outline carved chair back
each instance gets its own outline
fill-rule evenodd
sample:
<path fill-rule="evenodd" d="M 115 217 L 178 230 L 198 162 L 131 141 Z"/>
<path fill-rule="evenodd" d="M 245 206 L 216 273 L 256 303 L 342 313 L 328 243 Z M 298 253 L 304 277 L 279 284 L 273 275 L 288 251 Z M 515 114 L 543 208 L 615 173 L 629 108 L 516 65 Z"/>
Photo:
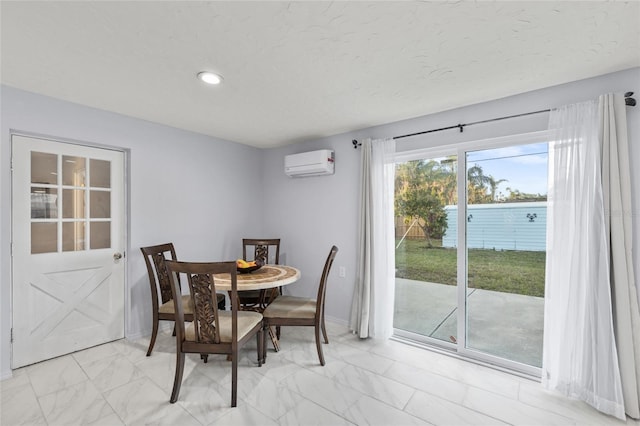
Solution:
<path fill-rule="evenodd" d="M 243 241 L 243 259 L 247 261 L 247 253 L 249 248 L 253 246 L 253 260 L 260 260 L 263 264 L 272 263 L 279 264 L 280 239 L 249 239 L 245 238 Z M 269 256 L 270 248 L 273 255 L 274 253 L 274 262 L 269 262 L 272 258 Z"/>
<path fill-rule="evenodd" d="M 148 273 L 153 305 L 156 308 L 172 299 L 171 284 L 169 280 L 169 275 L 166 264 L 166 260 L 177 260 L 175 249 L 172 243 L 163 244 L 141 248 L 145 261 Z M 158 292 L 160 295 L 160 300 L 158 300 Z M 180 280 L 176 283 L 180 286 Z"/>
<path fill-rule="evenodd" d="M 180 275 L 185 275 L 189 286 L 193 311 L 193 323 L 196 342 L 216 344 L 220 343 L 219 322 L 219 311 L 216 296 L 216 291 L 214 275 L 220 273 L 230 273 L 232 285 L 231 295 L 237 292 L 237 285 L 236 266 L 235 262 L 211 262 L 201 263 L 189 262 L 167 261 L 168 270 L 172 271 L 170 278 L 175 284 L 174 292 L 179 291 L 179 283 Z M 176 336 L 180 333 L 185 337 L 184 310 L 183 306 L 177 306 L 176 319 Z M 234 318 L 237 314 L 237 309 L 233 305 L 231 314 Z"/>

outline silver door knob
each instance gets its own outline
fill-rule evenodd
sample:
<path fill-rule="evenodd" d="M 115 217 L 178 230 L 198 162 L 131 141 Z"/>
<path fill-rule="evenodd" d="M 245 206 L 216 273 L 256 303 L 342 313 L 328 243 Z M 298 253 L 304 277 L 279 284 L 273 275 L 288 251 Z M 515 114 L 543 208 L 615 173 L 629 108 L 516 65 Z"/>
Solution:
<path fill-rule="evenodd" d="M 116 253 L 113 255 L 113 259 L 115 260 L 119 260 L 124 256 L 120 253 Z"/>

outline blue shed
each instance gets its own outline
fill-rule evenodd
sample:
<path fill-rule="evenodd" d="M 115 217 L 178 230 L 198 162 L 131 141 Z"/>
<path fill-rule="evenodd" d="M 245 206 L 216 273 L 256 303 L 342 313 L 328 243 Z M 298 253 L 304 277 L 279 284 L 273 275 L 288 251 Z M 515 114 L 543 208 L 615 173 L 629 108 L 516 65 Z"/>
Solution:
<path fill-rule="evenodd" d="M 467 210 L 467 243 L 469 248 L 476 248 L 502 250 L 546 251 L 546 222 L 547 202 L 533 202 L 468 205 Z M 444 247 L 457 247 L 457 206 L 445 206 L 448 222 L 448 228 L 443 238 L 442 243 Z"/>

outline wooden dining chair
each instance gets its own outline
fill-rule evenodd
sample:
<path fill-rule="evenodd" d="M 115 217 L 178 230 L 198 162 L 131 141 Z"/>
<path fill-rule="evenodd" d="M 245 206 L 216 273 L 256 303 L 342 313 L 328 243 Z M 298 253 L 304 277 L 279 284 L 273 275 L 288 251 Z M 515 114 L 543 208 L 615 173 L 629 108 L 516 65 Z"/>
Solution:
<path fill-rule="evenodd" d="M 150 356 L 156 341 L 159 325 L 159 321 L 175 321 L 175 313 L 168 273 L 166 267 L 165 260 L 176 260 L 176 252 L 173 243 L 163 244 L 145 247 L 141 247 L 147 268 L 151 293 L 153 321 L 151 339 L 146 356 Z M 182 295 L 181 298 L 184 308 L 185 318 L 188 322 L 192 320 L 192 310 L 188 305 L 189 295 Z M 225 302 L 224 294 L 217 294 L 217 303 L 224 310 Z"/>
<path fill-rule="evenodd" d="M 338 250 L 337 246 L 333 246 L 326 260 L 318 288 L 317 298 L 313 299 L 290 296 L 280 296 L 267 306 L 263 313 L 263 326 L 265 331 L 272 326 L 311 326 L 315 327 L 315 337 L 317 350 L 321 366 L 325 366 L 325 362 L 320 339 L 320 332 L 322 332 L 325 343 L 329 343 L 325 325 L 325 300 L 327 280 L 334 260 Z M 266 359 L 266 342 L 263 345 L 264 354 L 262 359 Z M 265 341 L 267 333 L 263 333 Z"/>
<path fill-rule="evenodd" d="M 271 263 L 275 264 L 279 264 L 280 245 L 280 239 L 255 239 L 243 238 L 242 242 L 243 248 L 243 259 L 247 261 L 258 260 L 265 264 Z M 281 289 L 274 289 L 269 292 L 262 290 L 252 290 L 242 291 L 238 293 L 241 309 L 246 310 L 251 310 L 262 311 L 267 304 L 279 294 L 281 294 Z M 271 252 L 273 257 L 269 256 Z"/>
<path fill-rule="evenodd" d="M 232 304 L 231 311 L 220 311 L 214 298 L 216 291 L 214 274 L 227 274 L 230 278 L 232 296 L 237 296 L 237 274 L 235 262 L 213 262 L 205 263 L 183 262 L 167 260 L 167 265 L 176 314 L 176 365 L 174 383 L 170 402 L 175 403 L 178 398 L 182 381 L 186 353 L 199 354 L 206 361 L 209 354 L 225 354 L 231 358 L 232 370 L 232 383 L 231 406 L 237 407 L 237 377 L 239 350 L 251 337 L 256 336 L 258 365 L 262 365 L 264 351 L 262 347 L 264 343 L 262 327 L 262 314 L 252 311 L 239 311 L 237 304 Z M 189 326 L 185 328 L 185 312 L 183 304 L 177 302 L 180 296 L 180 287 L 178 279 L 181 276 L 185 277 L 190 289 L 189 302 L 193 308 L 193 320 Z"/>

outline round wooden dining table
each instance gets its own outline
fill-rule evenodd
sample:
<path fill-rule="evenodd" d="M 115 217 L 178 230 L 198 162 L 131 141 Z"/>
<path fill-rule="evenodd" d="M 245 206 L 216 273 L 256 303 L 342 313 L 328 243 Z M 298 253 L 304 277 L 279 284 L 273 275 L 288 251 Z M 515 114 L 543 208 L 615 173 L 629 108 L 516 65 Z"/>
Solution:
<path fill-rule="evenodd" d="M 262 266 L 260 269 L 247 273 L 237 273 L 237 291 L 254 290 L 264 290 L 284 286 L 298 281 L 300 277 L 300 271 L 294 267 L 282 265 L 275 265 L 270 264 Z M 227 291 L 231 291 L 231 283 L 230 274 L 216 274 L 214 277 L 216 290 Z"/>
<path fill-rule="evenodd" d="M 263 266 L 259 269 L 248 273 L 237 273 L 237 291 L 254 290 L 261 290 L 260 302 L 257 310 L 262 312 L 270 302 L 277 292 L 277 288 L 283 286 L 296 282 L 300 277 L 300 270 L 290 266 L 269 264 Z M 214 274 L 215 286 L 216 290 L 226 291 L 231 292 L 231 281 L 230 274 Z M 275 331 L 270 327 L 269 334 L 275 350 L 279 352 L 279 343 Z M 274 290 L 268 293 L 269 288 Z"/>

